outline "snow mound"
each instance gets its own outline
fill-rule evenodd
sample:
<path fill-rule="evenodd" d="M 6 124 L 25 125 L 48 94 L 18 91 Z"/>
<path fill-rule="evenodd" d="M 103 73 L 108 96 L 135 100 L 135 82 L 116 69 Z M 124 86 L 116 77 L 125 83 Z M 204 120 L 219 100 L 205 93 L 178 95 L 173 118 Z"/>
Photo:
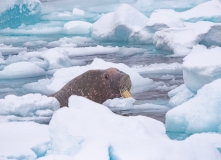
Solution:
<path fill-rule="evenodd" d="M 49 134 L 48 125 L 41 125 L 36 123 L 30 122 L 11 122 L 9 123 L 0 123 L 0 131 L 1 129 L 0 138 L 0 159 L 26 159 L 33 160 L 45 155 L 47 150 L 50 149 L 50 138 Z"/>
<path fill-rule="evenodd" d="M 221 118 L 220 116 L 221 112 L 220 108 L 221 100 L 221 79 L 219 79 L 207 84 L 200 89 L 198 91 L 195 97 L 194 97 L 186 102 L 167 112 L 166 117 L 166 127 L 168 131 L 179 132 L 190 133 L 211 132 L 217 132 L 221 123 Z"/>
<path fill-rule="evenodd" d="M 164 29 L 155 33 L 153 37 L 153 42 L 156 46 L 156 48 L 169 51 L 174 53 L 173 57 L 174 56 L 184 56 L 190 53 L 191 49 L 196 45 L 202 42 L 203 43 L 207 43 L 208 45 L 217 45 L 221 45 L 220 40 L 218 40 L 218 37 L 215 32 L 217 29 L 221 27 L 221 24 L 218 24 L 210 22 L 206 22 L 202 21 L 203 22 L 191 23 L 186 23 L 186 27 L 180 28 L 172 28 Z M 209 44 L 208 43 L 208 38 L 215 36 Z M 219 32 L 218 35 L 220 35 Z"/>
<path fill-rule="evenodd" d="M 44 70 L 36 65 L 32 63 L 28 62 L 16 62 L 18 63 L 14 63 L 7 66 L 1 71 L 0 72 L 0 79 L 8 79 L 21 78 L 34 77 L 41 76 L 45 75 L 45 70 Z"/>
<path fill-rule="evenodd" d="M 47 61 L 49 65 L 49 70 L 52 69 L 57 69 L 65 67 L 69 67 L 72 66 L 71 61 L 68 56 L 68 52 L 58 48 L 54 48 L 56 49 L 50 49 L 44 52 L 43 51 L 41 55 L 40 56 L 40 57 Z"/>
<path fill-rule="evenodd" d="M 22 51 L 26 51 L 28 49 L 24 47 L 25 48 L 21 47 L 15 47 L 11 45 L 10 46 L 2 44 L 0 44 L 0 52 L 4 55 L 16 54 Z"/>
<path fill-rule="evenodd" d="M 64 24 L 64 28 L 65 32 L 69 33 L 67 34 L 80 35 L 89 35 L 91 25 L 92 24 L 87 22 L 81 21 L 71 21 L 69 22 L 68 22 Z"/>
<path fill-rule="evenodd" d="M 168 95 L 170 98 L 169 103 L 170 107 L 175 107 L 182 104 L 183 103 L 187 101 L 195 95 L 195 94 L 188 89 L 184 83 L 183 85 L 181 85 L 178 87 L 174 89 L 169 92 L 168 91 Z"/>
<path fill-rule="evenodd" d="M 9 116 L 9 115 L 13 115 L 19 117 L 40 117 L 38 118 L 45 117 L 51 117 L 54 111 L 60 108 L 59 102 L 54 98 L 52 97 L 43 96 L 40 94 L 26 94 L 28 95 L 21 96 L 9 95 L 4 98 L 6 99 L 0 99 L 0 115 Z"/>
<path fill-rule="evenodd" d="M 135 103 L 135 99 L 131 98 L 122 98 L 124 99 L 119 98 L 115 98 L 113 99 L 109 99 L 104 102 L 103 105 L 108 107 L 111 108 L 119 107 L 123 109 L 124 108 L 129 108 L 133 107 L 134 103 Z"/>
<path fill-rule="evenodd" d="M 50 123 L 51 151 L 51 155 L 48 157 L 58 155 L 68 156 L 78 160 L 89 159 L 97 159 L 108 160 L 112 159 L 131 160 L 137 159 L 141 160 L 152 159 L 160 159 L 171 160 L 180 159 L 184 160 L 189 159 L 212 159 L 217 160 L 221 158 L 219 151 L 215 148 L 221 146 L 221 135 L 217 134 L 202 134 L 191 137 L 183 141 L 173 141 L 168 138 L 165 133 L 165 129 L 163 123 L 150 118 L 141 116 L 129 117 L 120 116 L 113 113 L 106 107 L 81 97 L 73 96 L 69 100 L 69 108 L 63 107 L 55 113 Z"/>
<path fill-rule="evenodd" d="M 140 12 L 131 6 L 127 4 L 123 4 L 114 12 L 108 13 L 104 15 L 91 26 L 92 34 L 91 33 L 92 38 L 97 39 L 95 40 L 115 41 L 128 41 L 132 33 L 138 31 L 144 27 L 148 20 L 148 18 Z"/>
<path fill-rule="evenodd" d="M 180 17 L 185 20 L 188 21 L 194 22 L 199 21 L 205 21 L 205 20 L 213 22 L 221 22 L 221 4 L 219 0 L 212 0 L 207 2 L 206 2 L 199 5 L 191 9 L 184 12 L 180 13 Z"/>
<path fill-rule="evenodd" d="M 183 69 L 183 76 L 185 84 L 191 91 L 196 93 L 198 89 L 199 89 L 206 84 L 211 82 L 216 79 L 221 78 L 221 63 L 219 60 L 221 57 L 221 47 L 215 47 L 207 49 L 205 46 L 199 45 L 195 47 L 194 47 L 190 54 L 186 57 L 184 58 Z"/>
<path fill-rule="evenodd" d="M 23 23 L 26 24 L 30 24 L 36 22 L 40 19 L 41 13 L 41 2 L 38 0 L 1 0 L 0 17 L 0 29 L 9 27 L 11 28 L 15 28 L 19 26 Z"/>

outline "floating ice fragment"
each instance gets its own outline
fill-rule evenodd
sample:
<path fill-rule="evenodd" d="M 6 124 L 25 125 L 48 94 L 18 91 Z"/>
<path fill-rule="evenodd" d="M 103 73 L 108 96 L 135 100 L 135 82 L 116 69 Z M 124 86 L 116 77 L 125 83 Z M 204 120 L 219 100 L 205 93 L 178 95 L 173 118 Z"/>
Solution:
<path fill-rule="evenodd" d="M 198 90 L 196 95 L 192 98 L 186 102 L 178 106 L 167 112 L 166 117 L 166 127 L 168 131 L 179 132 L 189 133 L 214 132 L 218 132 L 220 124 L 221 124 L 221 118 L 220 116 L 221 112 L 220 108 L 221 100 L 221 78 L 210 83 L 205 85 L 200 89 Z"/>
<path fill-rule="evenodd" d="M 36 65 L 32 63 L 28 62 L 16 62 L 18 63 L 14 63 L 7 66 L 1 71 L 0 72 L 0 79 L 8 79 L 21 78 L 34 77 L 41 76 L 45 75 L 45 70 L 44 70 Z"/>

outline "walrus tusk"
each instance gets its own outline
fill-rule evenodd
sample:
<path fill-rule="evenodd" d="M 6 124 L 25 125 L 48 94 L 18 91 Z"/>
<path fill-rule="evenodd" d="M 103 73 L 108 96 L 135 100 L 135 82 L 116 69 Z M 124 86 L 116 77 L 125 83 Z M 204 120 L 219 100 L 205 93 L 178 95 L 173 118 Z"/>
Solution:
<path fill-rule="evenodd" d="M 131 95 L 130 91 L 126 90 L 121 94 L 124 98 L 127 98 L 132 97 L 132 93 Z"/>

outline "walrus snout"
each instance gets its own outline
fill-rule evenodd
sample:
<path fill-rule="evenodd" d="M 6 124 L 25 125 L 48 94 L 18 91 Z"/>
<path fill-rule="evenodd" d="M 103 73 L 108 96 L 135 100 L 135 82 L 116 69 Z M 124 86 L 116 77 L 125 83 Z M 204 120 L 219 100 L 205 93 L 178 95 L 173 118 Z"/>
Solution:
<path fill-rule="evenodd" d="M 121 77 L 120 82 L 120 92 L 122 97 L 127 98 L 132 97 L 132 93 L 131 95 L 130 90 L 132 85 L 129 75 L 125 74 Z"/>

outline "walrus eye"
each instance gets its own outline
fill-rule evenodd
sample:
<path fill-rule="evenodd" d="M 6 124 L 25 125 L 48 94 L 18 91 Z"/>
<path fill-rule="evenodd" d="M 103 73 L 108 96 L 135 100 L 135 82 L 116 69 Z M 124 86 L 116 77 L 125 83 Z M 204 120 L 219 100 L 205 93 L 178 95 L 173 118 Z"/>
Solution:
<path fill-rule="evenodd" d="M 109 77 L 106 73 L 105 75 L 105 79 L 108 80 L 109 78 Z"/>

